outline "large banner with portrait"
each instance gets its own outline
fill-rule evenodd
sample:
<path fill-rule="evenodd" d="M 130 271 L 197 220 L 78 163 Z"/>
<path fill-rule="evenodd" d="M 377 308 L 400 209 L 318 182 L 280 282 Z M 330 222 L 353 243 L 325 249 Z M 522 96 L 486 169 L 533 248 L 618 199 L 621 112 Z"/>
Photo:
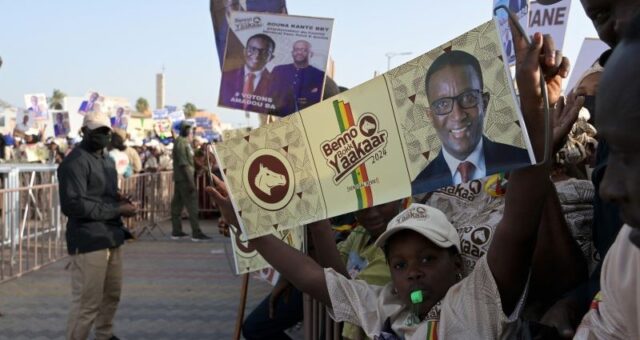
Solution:
<path fill-rule="evenodd" d="M 534 160 L 520 111 L 495 21 L 490 21 L 374 79 L 283 119 L 217 144 L 215 148 L 243 233 L 252 238 L 380 204 L 532 164 Z"/>
<path fill-rule="evenodd" d="M 242 50 L 227 49 L 225 55 L 218 102 L 219 106 L 278 116 L 286 116 L 319 102 L 322 97 L 333 23 L 333 19 L 280 15 L 252 12 L 231 12 L 229 36 L 233 36 L 243 44 Z"/>

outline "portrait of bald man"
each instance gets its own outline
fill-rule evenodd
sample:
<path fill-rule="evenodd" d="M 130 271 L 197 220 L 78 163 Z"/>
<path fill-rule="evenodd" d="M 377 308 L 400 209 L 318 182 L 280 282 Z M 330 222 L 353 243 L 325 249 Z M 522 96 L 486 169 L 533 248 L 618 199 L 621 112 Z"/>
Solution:
<path fill-rule="evenodd" d="M 280 116 L 285 116 L 303 109 L 320 101 L 321 97 L 325 72 L 311 65 L 310 60 L 313 56 L 312 44 L 305 40 L 297 40 L 292 46 L 291 54 L 293 59 L 293 63 L 276 66 L 272 72 L 272 85 L 270 90 L 276 98 L 276 114 Z"/>

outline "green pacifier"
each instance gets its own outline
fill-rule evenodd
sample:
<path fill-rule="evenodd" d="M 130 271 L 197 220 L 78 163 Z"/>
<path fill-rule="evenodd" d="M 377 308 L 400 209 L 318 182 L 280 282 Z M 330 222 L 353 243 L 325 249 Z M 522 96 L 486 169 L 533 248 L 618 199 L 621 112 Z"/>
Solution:
<path fill-rule="evenodd" d="M 421 290 L 418 290 L 411 292 L 410 296 L 412 304 L 418 304 L 423 302 L 423 295 Z"/>

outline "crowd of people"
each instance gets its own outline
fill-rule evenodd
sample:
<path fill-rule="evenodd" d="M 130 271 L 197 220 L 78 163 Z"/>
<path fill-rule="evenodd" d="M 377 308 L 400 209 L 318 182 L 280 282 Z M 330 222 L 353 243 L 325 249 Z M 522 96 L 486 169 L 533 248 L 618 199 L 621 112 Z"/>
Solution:
<path fill-rule="evenodd" d="M 346 339 L 551 339 L 640 339 L 640 155 L 638 149 L 640 70 L 636 60 L 640 49 L 640 15 L 640 1 L 581 1 L 602 40 L 611 47 L 582 77 L 573 91 L 562 96 L 562 82 L 569 72 L 569 60 L 556 50 L 551 38 L 535 32 L 530 43 L 517 29 L 512 29 L 520 104 L 533 152 L 541 163 L 495 174 L 486 148 L 495 148 L 500 156 L 520 157 L 518 151 L 494 145 L 482 133 L 482 117 L 490 96 L 482 92 L 482 75 L 466 55 L 453 51 L 427 72 L 425 89 L 443 147 L 441 172 L 443 187 L 413 197 L 364 209 L 340 220 L 322 220 L 307 226 L 312 244 L 308 255 L 294 249 L 272 234 L 248 241 L 281 275 L 281 281 L 246 320 L 242 332 L 247 339 L 286 339 L 285 329 L 301 319 L 302 291 L 326 305 L 333 320 L 344 323 L 342 336 Z M 114 339 L 113 318 L 119 301 L 122 282 L 121 244 L 130 236 L 121 219 L 138 213 L 136 203 L 117 189 L 117 179 L 139 172 L 169 169 L 171 160 L 179 199 L 172 202 L 173 238 L 186 237 L 174 213 L 188 207 L 193 239 L 209 239 L 200 230 L 193 202 L 195 172 L 215 168 L 206 163 L 208 148 L 192 137 L 192 127 L 183 123 L 174 143 L 163 148 L 157 140 L 133 146 L 124 131 L 113 129 L 104 114 L 93 112 L 84 117 L 82 140 L 69 146 L 66 152 L 49 143 L 53 161 L 62 160 L 58 171 L 62 211 L 68 216 L 67 245 L 71 257 L 73 302 L 67 329 L 68 339 L 85 339 L 94 325 L 97 339 Z M 239 225 L 225 183 L 216 176 L 208 190 L 228 224 Z M 334 226 L 345 221 L 355 227 L 338 244 Z M 544 118 L 544 102 L 547 97 L 551 108 L 550 127 Z M 447 125 L 453 118 L 466 122 L 464 129 Z M 165 156 L 170 145 L 174 149 L 172 160 Z M 426 177 L 439 173 L 433 169 L 419 176 Z M 23 136 L 28 144 L 39 136 Z M 294 286 L 290 300 L 282 298 Z M 413 193 L 425 191 L 415 183 Z"/>
<path fill-rule="evenodd" d="M 640 36 L 640 1 L 581 1 L 602 40 L 611 47 L 584 73 L 572 92 L 561 95 L 562 82 L 569 72 L 569 62 L 548 37 L 535 32 L 531 44 L 513 28 L 516 57 L 516 81 L 526 126 L 537 160 L 552 154 L 545 163 L 491 175 L 490 165 L 473 166 L 470 174 L 480 170 L 480 176 L 471 175 L 459 165 L 468 162 L 474 149 L 486 151 L 477 141 L 487 143 L 480 128 L 473 136 L 455 136 L 457 144 L 446 145 L 452 126 L 442 130 L 443 152 L 460 160 L 443 162 L 443 188 L 409 198 L 413 203 L 392 202 L 356 212 L 351 234 L 336 246 L 335 221 L 320 221 L 307 226 L 312 244 L 308 257 L 270 234 L 250 240 L 250 244 L 281 274 L 281 281 L 245 321 L 242 334 L 248 339 L 287 339 L 285 329 L 301 319 L 301 291 L 326 305 L 333 320 L 344 323 L 344 339 L 562 339 L 640 339 L 640 191 L 638 150 L 640 68 L 637 64 Z M 482 78 L 463 54 L 448 50 L 449 58 L 427 73 L 428 99 L 442 125 L 447 127 L 445 116 L 468 121 L 485 110 L 487 98 L 482 91 Z M 224 182 L 216 179 L 215 186 L 207 188 L 230 225 L 238 225 Z M 545 81 L 551 112 L 550 141 L 545 135 L 541 81 Z M 433 84 L 435 78 L 448 86 Z"/>
<path fill-rule="evenodd" d="M 110 155 L 116 163 L 119 175 L 129 178 L 132 174 L 173 170 L 172 152 L 174 145 L 174 141 L 178 136 L 176 132 L 172 138 L 159 138 L 152 136 L 144 139 L 135 139 L 123 129 L 114 128 L 111 141 L 107 146 Z M 12 134 L 0 135 L 0 163 L 33 163 L 60 164 L 65 157 L 77 146 L 81 143 L 82 137 L 70 138 L 60 138 L 50 137 L 44 138 L 44 128 L 29 134 L 17 130 Z M 203 174 L 205 167 L 205 152 L 211 143 L 202 136 L 194 136 L 190 141 L 193 150 L 196 163 L 197 174 Z M 211 155 L 210 160 L 216 159 Z"/>

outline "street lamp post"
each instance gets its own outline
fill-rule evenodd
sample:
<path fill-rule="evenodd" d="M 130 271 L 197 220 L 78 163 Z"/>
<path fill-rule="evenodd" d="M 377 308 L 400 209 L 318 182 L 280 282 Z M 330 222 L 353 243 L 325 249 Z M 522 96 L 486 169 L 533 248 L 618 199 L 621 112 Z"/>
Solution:
<path fill-rule="evenodd" d="M 391 58 L 395 57 L 396 56 L 409 55 L 413 53 L 411 52 L 388 52 L 385 54 L 387 58 L 387 69 L 389 72 L 390 68 L 390 64 Z"/>

